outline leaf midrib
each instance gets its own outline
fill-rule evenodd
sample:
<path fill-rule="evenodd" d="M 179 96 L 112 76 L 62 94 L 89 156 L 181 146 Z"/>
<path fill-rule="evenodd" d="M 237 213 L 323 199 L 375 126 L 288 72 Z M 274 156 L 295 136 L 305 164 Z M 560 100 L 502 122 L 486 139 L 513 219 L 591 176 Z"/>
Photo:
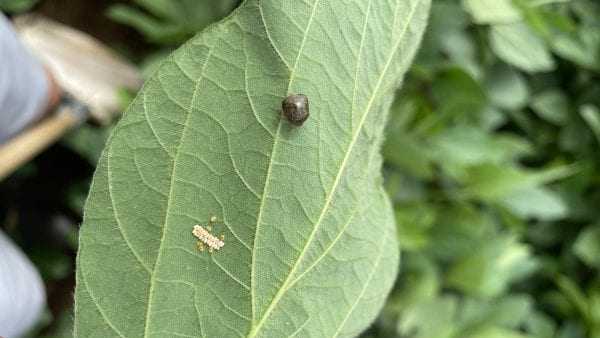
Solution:
<path fill-rule="evenodd" d="M 326 202 L 318 219 L 310 235 L 300 253 L 294 265 L 290 271 L 281 287 L 273 298 L 270 304 L 257 325 L 252 327 L 247 338 L 254 338 L 273 310 L 288 289 L 291 279 L 298 268 L 308 248 L 312 242 L 316 233 L 320 226 L 325 214 L 329 209 L 331 202 L 351 153 L 362 129 L 383 81 L 388 69 L 392 62 L 394 56 L 397 52 L 405 34 L 420 2 L 416 1 L 412 7 L 397 41 L 394 45 L 379 78 L 355 133 L 352 138 L 347 151 L 341 164 L 333 184 L 327 197 Z M 394 23 L 398 16 L 398 8 L 394 12 Z M 255 262 L 253 257 L 252 268 L 252 275 L 254 275 Z M 259 215 L 262 214 L 262 202 L 259 211 Z M 254 290 L 254 283 L 252 279 L 251 289 Z M 273 161 L 271 156 L 269 169 Z M 361 39 L 361 50 L 363 42 L 365 39 Z M 368 12 L 365 19 L 368 20 Z M 254 318 L 254 306 L 253 308 L 253 320 Z M 298 57 L 301 53 L 301 48 L 298 55 Z M 308 26 L 306 32 L 310 29 Z M 265 30 L 267 28 L 265 22 Z M 259 224 L 257 221 L 257 229 Z M 396 5 L 399 6 L 399 1 Z M 268 180 L 265 184 L 267 186 Z"/>
<path fill-rule="evenodd" d="M 273 161 L 276 152 L 282 124 L 281 118 L 278 124 L 276 133 L 274 139 L 268 168 L 258 213 L 253 246 L 251 264 L 251 300 L 252 324 L 250 330 L 252 332 L 255 320 L 255 286 L 256 246 L 257 238 L 262 220 L 264 205 L 266 198 L 266 194 L 270 185 L 272 171 Z M 315 2 L 305 31 L 303 37 L 301 45 L 295 59 L 293 68 L 290 68 L 286 61 L 271 38 L 260 2 L 258 4 L 258 8 L 261 15 L 261 19 L 267 36 L 270 43 L 282 61 L 288 68 L 290 71 L 290 79 L 286 91 L 289 93 L 295 74 L 299 59 L 305 44 L 314 16 L 316 12 L 316 8 L 320 0 L 315 0 Z"/>

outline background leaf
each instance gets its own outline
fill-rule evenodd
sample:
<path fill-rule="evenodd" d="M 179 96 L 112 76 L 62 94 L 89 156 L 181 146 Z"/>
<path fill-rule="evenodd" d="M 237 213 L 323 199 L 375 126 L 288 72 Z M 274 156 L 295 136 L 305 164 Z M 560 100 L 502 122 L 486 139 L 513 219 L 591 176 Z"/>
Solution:
<path fill-rule="evenodd" d="M 513 69 L 504 65 L 497 65 L 491 69 L 488 77 L 486 80 L 486 85 L 489 97 L 491 102 L 498 107 L 506 109 L 520 109 L 529 101 L 529 90 L 524 77 Z"/>
<path fill-rule="evenodd" d="M 189 38 L 215 20 L 221 18 L 230 12 L 241 1 L 237 0 L 135 0 L 136 5 L 116 3 L 110 7 L 107 14 L 114 20 L 131 26 L 137 30 L 150 42 L 175 45 Z"/>
<path fill-rule="evenodd" d="M 513 5 L 511 0 L 463 0 L 463 5 L 466 11 L 470 13 L 473 16 L 474 22 L 481 24 L 500 23 L 508 23 L 518 21 L 521 19 L 521 14 L 515 6 Z"/>
<path fill-rule="evenodd" d="M 576 241 L 573 248 L 576 255 L 584 262 L 591 267 L 600 267 L 600 227 L 596 226 L 589 226 L 581 232 Z"/>
<path fill-rule="evenodd" d="M 75 323 L 75 336 L 132 337 L 200 336 L 211 337 L 328 337 L 357 335 L 376 317 L 395 278 L 399 259 L 392 209 L 381 187 L 379 150 L 387 111 L 397 88 L 416 51 L 426 23 L 429 0 L 363 1 L 316 0 L 305 2 L 249 1 L 220 23 L 209 28 L 170 56 L 144 87 L 114 131 L 99 162 L 87 204 L 78 257 Z M 212 254 L 197 252 L 191 230 L 194 224 L 203 223 L 214 214 L 223 223 L 214 230 L 225 234 L 226 247 Z M 301 127 L 294 127 L 280 117 L 279 104 L 288 93 L 304 93 L 310 98 L 311 118 Z"/>
<path fill-rule="evenodd" d="M 39 0 L 0 0 L 0 10 L 5 11 L 11 13 L 17 13 L 26 11 L 32 8 Z"/>
<path fill-rule="evenodd" d="M 490 34 L 490 41 L 492 49 L 500 59 L 516 67 L 529 72 L 551 71 L 555 66 L 552 56 L 541 38 L 540 38 L 526 25 L 522 23 L 513 23 L 511 24 L 494 25 L 491 29 Z"/>
<path fill-rule="evenodd" d="M 561 91 L 550 89 L 536 95 L 533 99 L 531 105 L 533 110 L 542 118 L 549 122 L 561 125 L 567 122 L 569 113 L 569 104 L 566 96 Z"/>

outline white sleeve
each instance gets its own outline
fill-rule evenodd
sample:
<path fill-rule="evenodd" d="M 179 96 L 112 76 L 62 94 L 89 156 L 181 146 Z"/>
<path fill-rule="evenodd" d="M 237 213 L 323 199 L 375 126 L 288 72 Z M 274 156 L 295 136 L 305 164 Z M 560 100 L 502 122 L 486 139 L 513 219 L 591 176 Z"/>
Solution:
<path fill-rule="evenodd" d="M 30 54 L 20 42 L 8 19 L 0 12 L 0 144 L 40 117 L 47 105 L 49 85 L 43 66 Z"/>
<path fill-rule="evenodd" d="M 33 265 L 18 247 L 0 230 L 0 336 L 5 337 L 20 337 L 33 327 L 37 323 L 45 305 L 45 290 L 41 279 L 36 269 Z"/>

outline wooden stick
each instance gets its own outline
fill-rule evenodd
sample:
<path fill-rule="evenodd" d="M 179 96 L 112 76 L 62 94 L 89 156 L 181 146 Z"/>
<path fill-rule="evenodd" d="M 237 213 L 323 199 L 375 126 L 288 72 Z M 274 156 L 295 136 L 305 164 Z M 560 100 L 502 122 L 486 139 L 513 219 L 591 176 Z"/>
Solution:
<path fill-rule="evenodd" d="M 54 143 L 69 130 L 80 123 L 81 117 L 74 113 L 74 108 L 69 105 L 61 105 L 55 114 L 41 121 L 5 144 L 0 146 L 0 182 L 21 166 L 29 161 L 45 149 Z"/>

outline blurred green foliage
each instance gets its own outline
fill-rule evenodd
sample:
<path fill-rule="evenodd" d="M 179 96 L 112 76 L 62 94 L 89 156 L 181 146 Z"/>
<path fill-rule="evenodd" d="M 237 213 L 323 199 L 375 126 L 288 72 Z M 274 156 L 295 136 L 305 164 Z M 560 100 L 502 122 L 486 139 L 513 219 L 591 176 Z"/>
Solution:
<path fill-rule="evenodd" d="M 240 0 L 133 0 L 135 6 L 124 4 L 116 4 L 110 7 L 108 14 L 113 20 L 136 28 L 149 41 L 160 44 L 177 46 L 211 23 L 231 12 Z"/>
<path fill-rule="evenodd" d="M 208 25 L 226 16 L 239 4 L 240 0 L 134 0 L 133 5 L 121 3 L 113 4 L 106 13 L 111 19 L 134 28 L 149 42 L 154 44 L 158 48 L 147 55 L 141 66 L 145 76 L 151 75 L 162 59 L 175 49 Z"/>
<path fill-rule="evenodd" d="M 412 71 L 394 105 L 385 147 L 387 187 L 394 201 L 403 253 L 403 263 L 396 287 L 382 316 L 366 337 L 463 338 L 599 338 L 600 331 L 600 143 L 600 3 L 594 1 L 508 0 L 434 1 L 429 29 Z"/>
<path fill-rule="evenodd" d="M 0 0 L 0 11 L 11 13 L 18 13 L 26 11 L 32 8 L 39 0 Z"/>

